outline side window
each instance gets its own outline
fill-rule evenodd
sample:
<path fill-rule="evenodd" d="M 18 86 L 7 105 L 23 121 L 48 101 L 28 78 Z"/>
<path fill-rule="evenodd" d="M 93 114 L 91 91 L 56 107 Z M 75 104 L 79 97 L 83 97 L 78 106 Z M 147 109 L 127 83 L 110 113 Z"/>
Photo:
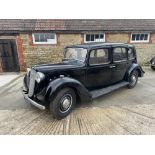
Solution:
<path fill-rule="evenodd" d="M 133 49 L 129 48 L 128 51 L 128 59 L 130 60 L 134 58 L 134 54 Z"/>
<path fill-rule="evenodd" d="M 126 48 L 114 48 L 113 53 L 113 61 L 115 62 L 125 60 L 127 60 L 127 53 Z"/>
<path fill-rule="evenodd" d="M 94 49 L 96 50 L 92 50 L 90 53 L 89 64 L 92 65 L 98 64 L 109 63 L 109 54 L 108 49 Z"/>

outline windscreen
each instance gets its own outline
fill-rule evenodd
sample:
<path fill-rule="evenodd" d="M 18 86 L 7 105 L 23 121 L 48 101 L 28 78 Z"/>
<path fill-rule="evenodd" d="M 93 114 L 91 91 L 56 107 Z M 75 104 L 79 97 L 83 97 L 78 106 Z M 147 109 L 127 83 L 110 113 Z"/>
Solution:
<path fill-rule="evenodd" d="M 65 57 L 65 59 L 73 59 L 83 61 L 85 61 L 86 55 L 87 53 L 87 49 L 81 48 L 66 48 Z"/>

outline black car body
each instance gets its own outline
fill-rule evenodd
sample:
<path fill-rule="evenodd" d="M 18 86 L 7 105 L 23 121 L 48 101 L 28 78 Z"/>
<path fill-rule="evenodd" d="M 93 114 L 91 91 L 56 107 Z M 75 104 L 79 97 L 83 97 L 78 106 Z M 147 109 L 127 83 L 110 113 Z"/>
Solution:
<path fill-rule="evenodd" d="M 61 63 L 36 65 L 28 70 L 24 78 L 23 87 L 22 91 L 25 99 L 32 104 L 43 110 L 47 107 L 51 107 L 50 108 L 56 118 L 62 118 L 66 116 L 70 113 L 74 106 L 77 100 L 84 102 L 89 101 L 95 98 L 110 92 L 121 87 L 126 86 L 132 88 L 137 84 L 138 77 L 142 77 L 144 72 L 141 67 L 137 63 L 136 51 L 134 46 L 129 44 L 119 43 L 90 43 L 88 44 L 74 45 L 65 48 L 64 57 Z"/>
<path fill-rule="evenodd" d="M 151 67 L 154 71 L 155 69 L 155 57 L 154 57 L 150 60 L 151 66 Z"/>

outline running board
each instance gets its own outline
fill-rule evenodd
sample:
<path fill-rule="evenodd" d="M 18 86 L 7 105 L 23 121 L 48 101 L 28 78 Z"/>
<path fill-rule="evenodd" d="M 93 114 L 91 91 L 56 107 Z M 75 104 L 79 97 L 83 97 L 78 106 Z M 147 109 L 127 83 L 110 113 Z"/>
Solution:
<path fill-rule="evenodd" d="M 119 83 L 118 83 L 108 87 L 104 88 L 91 91 L 90 90 L 90 94 L 91 94 L 93 99 L 96 98 L 100 97 L 101 96 L 109 93 L 120 88 L 128 85 L 130 83 L 125 81 L 124 81 Z"/>

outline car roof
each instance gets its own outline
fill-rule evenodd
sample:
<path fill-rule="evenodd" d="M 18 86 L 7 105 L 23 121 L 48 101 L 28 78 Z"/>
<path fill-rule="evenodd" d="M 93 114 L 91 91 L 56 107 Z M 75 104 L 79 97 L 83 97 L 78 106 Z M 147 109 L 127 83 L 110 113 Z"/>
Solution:
<path fill-rule="evenodd" d="M 130 47 L 134 47 L 134 45 L 125 43 L 113 43 L 115 42 L 111 43 L 113 42 L 109 43 L 105 43 L 97 42 L 95 43 L 88 43 L 80 44 L 69 46 L 67 47 L 70 48 L 83 48 L 90 49 L 95 48 L 106 47 L 109 46 L 107 47 L 111 46 L 114 47 L 119 46 Z"/>

